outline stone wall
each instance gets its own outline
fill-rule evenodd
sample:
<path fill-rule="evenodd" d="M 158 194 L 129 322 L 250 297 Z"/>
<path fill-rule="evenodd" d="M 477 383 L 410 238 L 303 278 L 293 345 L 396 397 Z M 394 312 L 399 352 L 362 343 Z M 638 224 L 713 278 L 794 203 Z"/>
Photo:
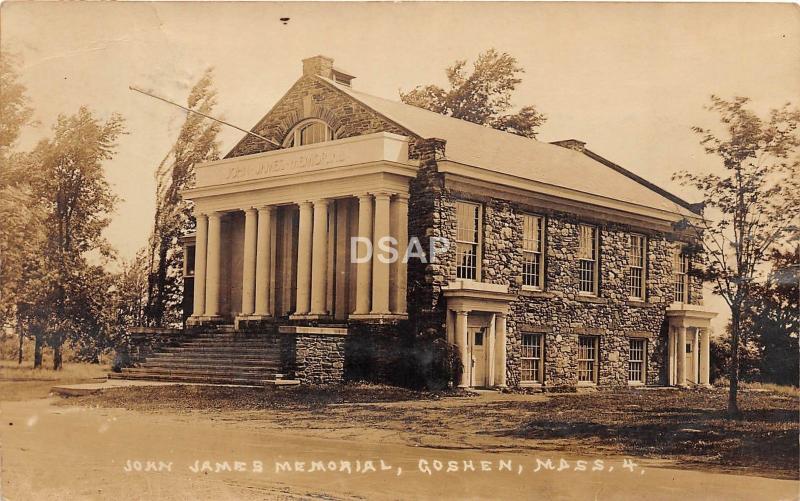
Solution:
<path fill-rule="evenodd" d="M 294 352 L 295 356 L 294 371 L 294 377 L 304 384 L 337 384 L 342 382 L 344 378 L 345 336 L 322 334 L 287 334 L 294 338 Z"/>
<path fill-rule="evenodd" d="M 456 224 L 455 201 L 449 192 L 444 189 L 444 180 L 442 174 L 438 173 L 436 161 L 444 155 L 445 141 L 437 139 L 417 140 L 414 151 L 410 152 L 419 159 L 420 165 L 417 177 L 411 182 L 409 202 L 409 237 L 416 236 L 426 247 L 432 237 L 445 238 L 451 241 L 455 240 Z M 409 317 L 416 332 L 422 332 L 428 328 L 443 329 L 445 320 L 445 304 L 441 295 L 441 288 L 449 282 L 455 274 L 455 249 L 451 247 L 437 255 L 435 261 L 412 258 L 408 264 L 408 283 L 407 288 Z"/>
<path fill-rule="evenodd" d="M 313 75 L 307 75 L 300 78 L 290 89 L 258 123 L 252 130 L 258 134 L 282 144 L 288 132 L 298 123 L 307 118 L 318 118 L 325 121 L 333 130 L 336 138 L 345 138 L 379 132 L 391 132 L 415 138 L 416 136 L 393 122 L 350 98 L 350 97 Z M 225 156 L 229 158 L 273 150 L 277 147 L 255 137 L 247 135 Z"/>
<path fill-rule="evenodd" d="M 523 333 L 541 333 L 544 337 L 545 365 L 545 385 L 549 387 L 572 386 L 577 385 L 577 367 L 578 339 L 580 335 L 599 336 L 600 363 L 598 377 L 600 386 L 624 386 L 628 384 L 629 340 L 634 337 L 647 339 L 647 384 L 665 384 L 665 311 L 673 296 L 672 257 L 673 244 L 664 233 L 565 213 L 526 206 L 508 201 L 448 189 L 436 174 L 433 165 L 412 184 L 412 203 L 410 207 L 410 234 L 443 236 L 453 239 L 455 234 L 455 201 L 461 199 L 482 203 L 483 210 L 482 281 L 506 285 L 518 298 L 512 302 L 507 324 L 507 381 L 510 386 L 520 385 L 520 356 Z M 456 278 L 455 252 L 442 255 L 444 262 L 413 268 L 413 285 L 409 287 L 411 311 L 427 315 L 427 326 L 437 328 L 445 335 L 445 306 L 440 288 Z M 525 212 L 544 216 L 546 221 L 545 290 L 537 291 L 522 287 L 522 216 Z M 578 244 L 580 223 L 597 225 L 600 233 L 599 293 L 597 297 L 585 297 L 578 293 Z M 646 296 L 644 301 L 631 301 L 628 297 L 628 257 L 629 235 L 633 232 L 647 236 Z M 691 303 L 698 303 L 702 298 L 702 289 L 692 284 Z"/>
<path fill-rule="evenodd" d="M 409 236 L 416 236 L 426 244 L 432 236 L 455 240 L 455 201 L 462 198 L 483 204 L 483 226 L 482 281 L 506 285 L 518 298 L 512 302 L 508 323 L 507 379 L 511 386 L 520 383 L 520 347 L 523 332 L 544 334 L 546 386 L 574 386 L 577 382 L 577 348 L 579 335 L 599 336 L 600 358 L 599 384 L 610 386 L 627 385 L 628 341 L 631 336 L 648 338 L 647 383 L 665 383 L 665 310 L 672 297 L 672 244 L 667 235 L 600 220 L 584 220 L 575 214 L 552 211 L 470 193 L 459 193 L 449 188 L 437 167 L 437 160 L 444 158 L 446 144 L 442 139 L 422 139 L 310 74 L 302 77 L 252 130 L 281 143 L 290 129 L 306 118 L 319 118 L 329 123 L 338 139 L 384 131 L 410 136 L 409 155 L 421 162 L 418 175 L 410 184 L 409 213 Z M 334 336 L 298 336 L 286 349 L 294 353 L 296 377 L 307 383 L 336 382 L 343 378 L 345 345 L 349 354 L 370 351 L 376 364 L 389 359 L 383 355 L 397 333 L 397 325 L 358 326 L 348 339 Z M 445 304 L 441 288 L 456 278 L 455 249 L 453 245 L 434 262 L 413 260 L 409 263 L 408 296 L 409 322 L 402 327 L 417 334 L 433 328 L 445 336 Z M 543 291 L 522 290 L 522 214 L 527 212 L 546 216 L 545 286 Z M 601 252 L 599 297 L 588 298 L 578 295 L 578 223 L 596 224 L 600 229 Z M 627 249 L 629 233 L 633 230 L 648 237 L 647 300 L 633 303 L 627 299 Z M 227 158 L 271 150 L 276 147 L 248 135 L 228 153 Z M 702 284 L 693 276 L 690 283 L 690 303 L 702 304 Z M 372 367 L 380 379 L 392 368 Z M 380 342 L 369 341 L 369 336 L 384 337 Z"/>

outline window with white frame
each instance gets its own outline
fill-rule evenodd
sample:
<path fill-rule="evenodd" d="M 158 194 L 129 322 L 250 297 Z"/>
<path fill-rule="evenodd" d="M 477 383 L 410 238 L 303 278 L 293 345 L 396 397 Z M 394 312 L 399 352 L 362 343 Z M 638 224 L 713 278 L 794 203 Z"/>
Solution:
<path fill-rule="evenodd" d="M 480 244 L 480 221 L 481 213 L 479 204 L 458 201 L 456 205 L 456 216 L 457 220 L 456 241 L 457 278 L 465 279 L 478 280 L 479 274 Z"/>
<path fill-rule="evenodd" d="M 544 261 L 543 256 L 544 243 L 545 221 L 543 217 L 531 215 L 523 215 L 523 285 L 539 289 L 543 288 Z"/>
<path fill-rule="evenodd" d="M 599 354 L 598 347 L 599 338 L 595 336 L 579 336 L 578 357 L 578 382 L 597 383 L 598 377 Z"/>
<path fill-rule="evenodd" d="M 688 301 L 688 290 L 689 286 L 688 279 L 688 274 L 689 260 L 688 256 L 683 253 L 681 249 L 676 249 L 673 254 L 674 293 L 674 302 L 687 303 Z"/>
<path fill-rule="evenodd" d="M 544 366 L 543 361 L 543 334 L 533 334 L 523 333 L 522 338 L 521 361 L 521 381 L 524 383 L 542 383 Z"/>
<path fill-rule="evenodd" d="M 629 382 L 636 383 L 644 383 L 646 374 L 645 368 L 646 348 L 646 339 L 630 339 L 629 360 Z"/>
<path fill-rule="evenodd" d="M 289 147 L 308 145 L 333 140 L 333 133 L 330 127 L 324 122 L 320 120 L 309 120 L 301 123 L 294 127 L 287 135 L 284 142 L 284 146 Z"/>
<path fill-rule="evenodd" d="M 598 230 L 596 226 L 583 225 L 579 225 L 579 291 L 582 293 L 597 295 L 598 261 Z"/>
<path fill-rule="evenodd" d="M 646 240 L 644 236 L 633 234 L 630 237 L 629 260 L 629 270 L 628 281 L 629 297 L 633 299 L 643 300 L 645 296 L 645 270 L 646 248 Z"/>

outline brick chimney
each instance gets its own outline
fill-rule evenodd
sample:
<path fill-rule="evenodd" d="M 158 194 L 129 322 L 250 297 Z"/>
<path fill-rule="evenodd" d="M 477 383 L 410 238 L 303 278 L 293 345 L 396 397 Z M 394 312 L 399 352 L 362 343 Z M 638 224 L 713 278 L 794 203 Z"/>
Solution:
<path fill-rule="evenodd" d="M 584 152 L 586 143 L 575 139 L 566 139 L 568 140 L 555 141 L 550 144 L 552 144 L 580 152 Z"/>
<path fill-rule="evenodd" d="M 303 66 L 303 76 L 314 75 L 318 75 L 344 85 L 350 86 L 352 81 L 355 77 L 344 71 L 333 67 L 333 59 L 322 55 L 319 55 L 302 60 Z"/>

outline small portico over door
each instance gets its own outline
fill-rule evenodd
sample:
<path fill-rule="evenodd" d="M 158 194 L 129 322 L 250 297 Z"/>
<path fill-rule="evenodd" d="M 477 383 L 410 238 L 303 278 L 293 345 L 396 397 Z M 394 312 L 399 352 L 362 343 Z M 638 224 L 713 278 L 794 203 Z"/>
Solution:
<path fill-rule="evenodd" d="M 447 302 L 447 323 L 448 341 L 458 347 L 463 368 L 460 387 L 506 387 L 506 318 L 513 295 L 509 294 L 507 285 L 489 284 L 467 280 L 457 280 L 442 288 Z"/>
<path fill-rule="evenodd" d="M 668 308 L 666 313 L 669 325 L 667 344 L 668 348 L 667 379 L 667 385 L 685 387 L 696 385 L 710 386 L 710 320 L 715 317 L 717 313 L 706 310 L 701 306 L 676 303 Z"/>

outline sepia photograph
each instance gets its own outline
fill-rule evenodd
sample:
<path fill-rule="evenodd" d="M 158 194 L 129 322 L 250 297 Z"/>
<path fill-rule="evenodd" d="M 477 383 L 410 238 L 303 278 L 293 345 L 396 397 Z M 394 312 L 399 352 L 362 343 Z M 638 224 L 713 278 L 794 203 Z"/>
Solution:
<path fill-rule="evenodd" d="M 799 500 L 800 483 L 800 9 L 795 3 L 200 1 L 75 2 L 10 0 L 0 3 L 0 501 L 39 500 Z"/>

